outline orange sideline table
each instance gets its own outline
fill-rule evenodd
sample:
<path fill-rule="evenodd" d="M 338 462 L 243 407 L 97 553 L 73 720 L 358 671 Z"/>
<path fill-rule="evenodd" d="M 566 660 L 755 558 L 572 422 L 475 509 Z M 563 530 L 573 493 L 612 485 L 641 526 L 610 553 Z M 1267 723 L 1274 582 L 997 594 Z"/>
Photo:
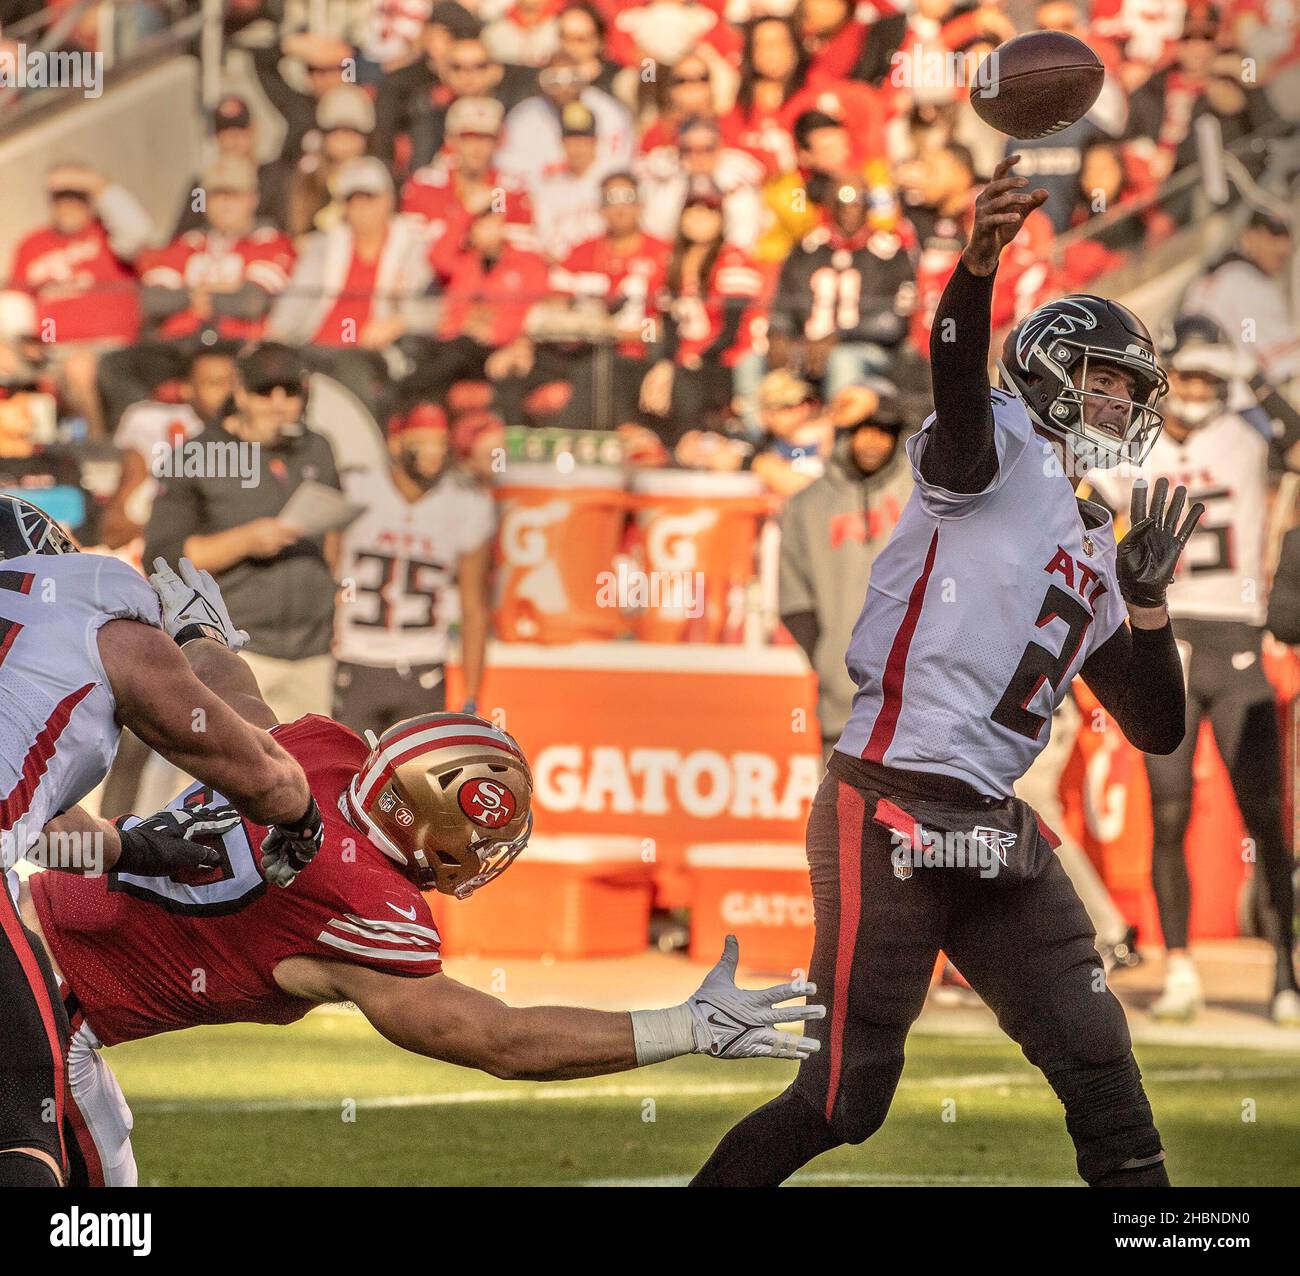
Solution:
<path fill-rule="evenodd" d="M 653 644 L 628 641 L 563 645 L 491 643 L 478 711 L 517 737 L 530 759 L 535 781 L 534 807 L 537 835 L 557 844 L 579 837 L 591 849 L 603 838 L 620 847 L 635 838 L 643 862 L 650 866 L 656 901 L 662 907 L 686 907 L 694 902 L 693 876 L 686 860 L 687 848 L 700 844 L 802 844 L 807 813 L 823 772 L 813 679 L 798 648 L 697 644 Z M 532 884 L 537 907 L 556 907 L 561 893 L 572 888 L 576 864 L 557 862 L 537 870 L 550 876 Z M 452 930 L 447 951 L 491 950 L 494 936 Z M 762 869 L 737 866 L 738 889 L 757 880 L 756 891 L 767 891 Z M 448 675 L 449 704 L 458 704 L 464 687 L 460 669 L 452 666 Z M 604 872 L 597 853 L 580 867 L 588 877 Z M 797 870 L 807 894 L 806 865 Z M 510 872 L 518 874 L 530 850 Z M 759 927 L 772 937 L 780 928 Z"/>

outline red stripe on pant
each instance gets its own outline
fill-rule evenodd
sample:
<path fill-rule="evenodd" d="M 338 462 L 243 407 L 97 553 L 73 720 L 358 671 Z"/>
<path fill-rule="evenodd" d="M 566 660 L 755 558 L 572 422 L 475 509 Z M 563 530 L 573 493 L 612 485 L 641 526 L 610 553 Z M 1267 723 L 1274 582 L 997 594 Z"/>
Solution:
<path fill-rule="evenodd" d="M 828 1122 L 832 1119 L 842 1069 L 843 1039 L 850 987 L 851 968 L 861 917 L 861 874 L 862 838 L 865 804 L 862 795 L 850 785 L 839 781 L 837 798 L 837 820 L 839 875 L 839 912 L 832 1010 L 829 1039 L 829 1069 L 825 1115 Z"/>
<path fill-rule="evenodd" d="M 66 1177 L 68 1164 L 63 1132 L 66 1074 L 64 1053 L 57 1026 L 57 1019 L 42 969 L 29 943 L 4 877 L 0 874 L 0 928 L 19 961 L 43 1024 L 52 1060 L 55 1115 L 59 1136 L 59 1147 L 62 1173 Z"/>
<path fill-rule="evenodd" d="M 69 1085 L 67 1089 L 67 1117 L 72 1136 L 85 1165 L 87 1180 L 85 1186 L 96 1188 L 106 1186 L 100 1155 L 83 1113 L 78 1105 Z M 69 1016 L 72 1036 L 76 1034 L 84 1021 L 84 1015 L 78 1011 Z M 66 994 L 66 984 L 60 990 Z"/>

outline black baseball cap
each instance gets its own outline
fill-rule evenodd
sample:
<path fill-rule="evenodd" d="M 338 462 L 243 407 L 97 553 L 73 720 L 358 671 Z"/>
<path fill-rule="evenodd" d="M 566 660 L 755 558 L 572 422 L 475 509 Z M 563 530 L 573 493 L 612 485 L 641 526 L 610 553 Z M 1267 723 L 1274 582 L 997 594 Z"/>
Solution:
<path fill-rule="evenodd" d="M 306 370 L 298 352 L 286 345 L 268 341 L 244 353 L 237 359 L 237 370 L 242 386 L 249 392 L 255 394 L 268 394 L 278 387 L 297 394 L 306 393 Z"/>

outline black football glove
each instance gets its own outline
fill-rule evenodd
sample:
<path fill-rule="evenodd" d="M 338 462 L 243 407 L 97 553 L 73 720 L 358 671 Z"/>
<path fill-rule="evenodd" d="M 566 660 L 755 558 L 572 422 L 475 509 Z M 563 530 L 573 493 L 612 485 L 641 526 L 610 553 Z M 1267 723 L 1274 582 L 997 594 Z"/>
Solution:
<path fill-rule="evenodd" d="M 272 826 L 261 845 L 262 871 L 267 880 L 281 887 L 289 886 L 300 871 L 308 865 L 317 853 L 323 841 L 323 820 L 313 797 L 304 815 L 298 821 Z"/>
<path fill-rule="evenodd" d="M 1165 605 L 1167 588 L 1173 578 L 1179 557 L 1204 513 L 1204 505 L 1198 501 L 1191 506 L 1180 529 L 1178 523 L 1188 492 L 1182 485 L 1176 488 L 1167 510 L 1164 506 L 1169 483 L 1162 477 L 1156 481 L 1150 513 L 1146 509 L 1147 487 L 1145 480 L 1137 480 L 1133 486 L 1129 531 L 1117 548 L 1117 573 L 1120 592 L 1126 603 L 1140 608 L 1157 608 Z"/>
<path fill-rule="evenodd" d="M 240 816 L 232 806 L 161 810 L 129 829 L 119 828 L 121 851 L 113 870 L 140 876 L 169 876 L 187 869 L 218 867 L 222 855 L 216 847 L 203 845 L 195 839 L 219 837 L 240 823 Z"/>

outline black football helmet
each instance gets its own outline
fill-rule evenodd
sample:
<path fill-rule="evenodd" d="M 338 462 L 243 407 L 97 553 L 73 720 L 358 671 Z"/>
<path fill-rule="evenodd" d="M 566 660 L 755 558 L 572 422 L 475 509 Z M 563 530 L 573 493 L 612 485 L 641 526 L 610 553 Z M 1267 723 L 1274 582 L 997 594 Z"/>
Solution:
<path fill-rule="evenodd" d="M 11 559 L 31 554 L 61 554 L 78 552 L 78 547 L 71 537 L 44 511 L 32 503 L 10 495 L 0 495 L 0 561 Z"/>
<path fill-rule="evenodd" d="M 1156 348 L 1148 329 L 1135 314 L 1117 302 L 1086 294 L 1073 294 L 1036 308 L 1008 333 L 998 365 L 1004 388 L 1020 397 L 1033 421 L 1065 440 L 1085 468 L 1111 468 L 1124 462 L 1140 465 L 1158 436 L 1163 422 L 1156 406 L 1168 388 L 1168 380 L 1157 359 Z M 1115 395 L 1083 391 L 1090 363 L 1117 367 L 1133 375 L 1135 386 L 1125 421 L 1113 427 L 1088 425 L 1085 414 L 1091 400 L 1114 403 Z"/>

